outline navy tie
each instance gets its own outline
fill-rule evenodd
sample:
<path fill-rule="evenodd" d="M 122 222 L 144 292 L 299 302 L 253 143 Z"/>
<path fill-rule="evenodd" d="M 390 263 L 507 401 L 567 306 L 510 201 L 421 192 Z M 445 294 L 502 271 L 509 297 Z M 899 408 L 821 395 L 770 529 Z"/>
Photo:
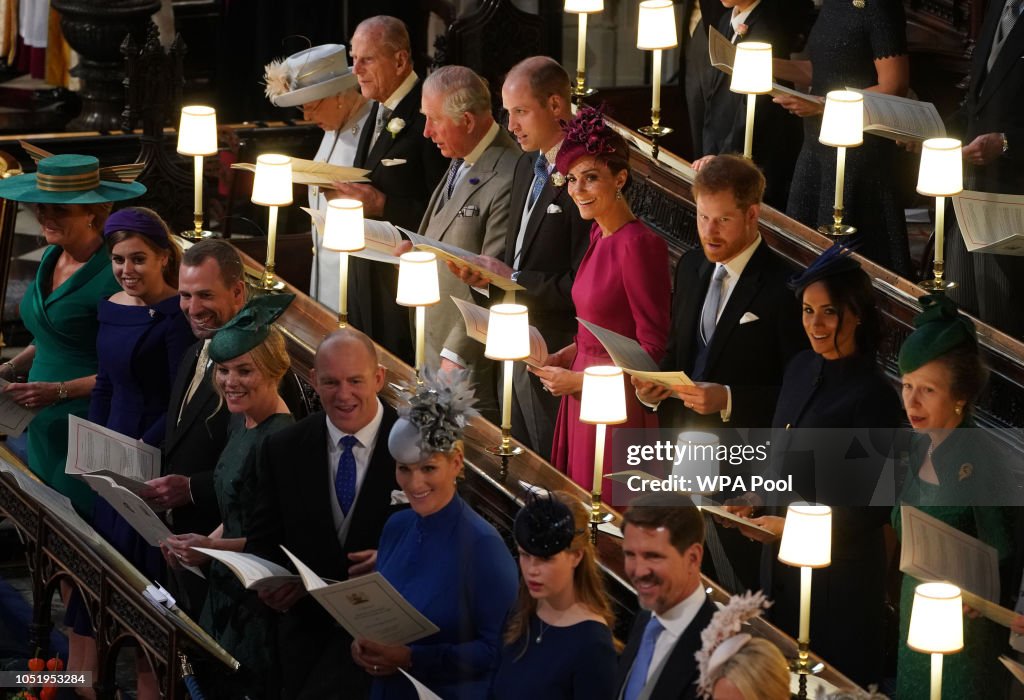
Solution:
<path fill-rule="evenodd" d="M 352 449 L 359 442 L 355 436 L 349 435 L 341 438 L 340 445 L 342 450 L 339 460 L 335 483 L 336 495 L 343 514 L 347 516 L 355 499 L 357 478 L 355 457 Z"/>
<path fill-rule="evenodd" d="M 450 167 L 447 174 L 445 184 L 439 202 L 438 209 L 442 208 L 449 200 L 452 196 L 458 173 L 464 161 L 461 157 L 452 160 Z"/>
<path fill-rule="evenodd" d="M 622 694 L 622 700 L 636 700 L 641 694 L 646 684 L 657 640 L 664 628 L 653 612 L 646 626 L 628 679 Z"/>
<path fill-rule="evenodd" d="M 539 153 L 534 165 L 534 178 L 528 200 L 528 208 L 532 209 L 544 186 L 549 176 L 548 169 L 548 161 L 543 153 Z"/>

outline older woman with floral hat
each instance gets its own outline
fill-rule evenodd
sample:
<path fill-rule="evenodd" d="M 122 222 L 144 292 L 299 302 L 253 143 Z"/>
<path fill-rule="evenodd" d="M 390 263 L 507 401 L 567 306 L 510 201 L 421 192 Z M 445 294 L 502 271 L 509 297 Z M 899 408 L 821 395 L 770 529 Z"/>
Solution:
<path fill-rule="evenodd" d="M 28 465 L 43 481 L 70 498 L 77 509 L 91 516 L 94 494 L 88 486 L 64 473 L 67 451 L 68 415 L 86 416 L 97 370 L 97 303 L 120 290 L 103 246 L 102 231 L 113 202 L 135 198 L 147 191 L 143 185 L 131 181 L 139 170 L 124 173 L 124 168 L 100 169 L 98 160 L 91 156 L 65 154 L 45 157 L 38 161 L 37 172 L 0 180 L 0 198 L 33 204 L 47 245 L 34 280 L 29 286 L 21 303 L 21 317 L 34 342 L 15 357 L 0 365 L 0 377 L 13 382 L 3 389 L 13 400 L 38 412 L 28 428 Z M 27 382 L 14 381 L 27 374 Z"/>
<path fill-rule="evenodd" d="M 375 678 L 371 696 L 374 700 L 417 699 L 418 693 L 398 671 L 403 668 L 441 697 L 448 699 L 487 699 L 500 655 L 503 624 L 516 596 L 517 576 L 513 559 L 497 531 L 457 495 L 456 479 L 463 467 L 463 432 L 475 398 L 463 372 L 432 373 L 428 372 L 391 430 L 387 445 L 396 462 L 396 477 L 412 508 L 394 514 L 384 527 L 378 551 L 377 570 L 421 613 L 439 627 L 439 632 L 404 646 L 388 646 L 360 638 L 352 643 L 353 660 Z"/>

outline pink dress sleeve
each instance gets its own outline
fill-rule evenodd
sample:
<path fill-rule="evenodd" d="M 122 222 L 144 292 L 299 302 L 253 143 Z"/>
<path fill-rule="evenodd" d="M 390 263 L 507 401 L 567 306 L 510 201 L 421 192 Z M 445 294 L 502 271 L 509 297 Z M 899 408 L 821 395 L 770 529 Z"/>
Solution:
<path fill-rule="evenodd" d="M 636 330 L 636 339 L 656 363 L 660 361 L 666 351 L 671 299 L 668 249 L 666 243 L 658 236 L 637 222 L 638 231 L 627 240 L 622 265 L 623 283 Z"/>

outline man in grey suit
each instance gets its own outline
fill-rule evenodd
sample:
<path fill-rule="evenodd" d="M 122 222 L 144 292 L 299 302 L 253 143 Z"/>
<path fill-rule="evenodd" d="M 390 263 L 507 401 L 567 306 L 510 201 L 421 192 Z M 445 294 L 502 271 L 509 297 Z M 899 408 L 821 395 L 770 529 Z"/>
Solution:
<path fill-rule="evenodd" d="M 424 134 L 436 144 L 444 156 L 452 159 L 448 170 L 433 194 L 420 227 L 421 234 L 475 253 L 495 257 L 503 256 L 509 223 L 512 180 L 521 149 L 495 121 L 491 112 L 491 97 L 485 82 L 469 68 L 447 65 L 424 80 L 421 111 L 427 119 Z M 475 383 L 479 409 L 490 419 L 498 418 L 493 364 L 483 356 L 483 345 L 467 337 L 462 317 L 450 296 L 474 302 L 468 287 L 446 270 L 439 269 L 441 303 L 426 309 L 426 358 L 440 357 L 441 369 L 469 369 Z"/>

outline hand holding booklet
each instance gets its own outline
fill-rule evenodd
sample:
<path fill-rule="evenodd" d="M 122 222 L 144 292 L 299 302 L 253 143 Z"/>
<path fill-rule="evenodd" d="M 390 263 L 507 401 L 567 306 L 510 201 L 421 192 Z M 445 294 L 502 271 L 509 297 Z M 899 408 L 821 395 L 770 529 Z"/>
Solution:
<path fill-rule="evenodd" d="M 10 395 L 2 390 L 11 383 L 6 380 L 0 379 L 0 432 L 12 437 L 17 437 L 21 435 L 36 414 L 36 411 L 26 408 L 13 399 Z"/>
<path fill-rule="evenodd" d="M 719 70 L 731 76 L 735 60 L 736 46 L 720 32 L 712 26 L 709 30 L 709 56 L 711 64 Z M 824 101 L 820 96 L 803 93 L 773 82 L 770 94 L 775 97 L 783 95 L 796 98 L 812 105 L 822 105 Z"/>
<path fill-rule="evenodd" d="M 489 320 L 489 310 L 451 295 L 452 300 L 456 305 L 464 319 L 468 337 L 486 345 Z M 524 361 L 527 365 L 537 368 L 542 367 L 548 355 L 548 349 L 542 335 L 535 327 L 529 325 L 530 354 Z"/>
<path fill-rule="evenodd" d="M 476 261 L 479 256 L 475 253 L 444 242 L 427 237 L 400 227 L 396 228 L 413 243 L 415 248 L 434 253 L 439 260 L 451 262 L 461 267 L 466 267 L 485 279 L 491 284 L 505 291 L 517 291 L 525 289 L 510 279 L 480 265 Z"/>
<path fill-rule="evenodd" d="M 399 261 L 398 257 L 393 254 L 394 248 L 404 240 L 396 227 L 387 222 L 364 219 L 364 237 L 365 247 L 361 250 L 348 253 L 360 258 L 397 265 Z M 326 213 L 307 207 L 299 207 L 309 215 L 320 235 L 324 235 L 326 220 Z"/>
<path fill-rule="evenodd" d="M 74 415 L 69 415 L 68 449 L 65 473 L 77 476 L 100 473 L 110 476 L 123 486 L 137 493 L 145 486 L 145 482 L 160 476 L 161 451 L 157 448 Z"/>
<path fill-rule="evenodd" d="M 620 367 L 623 371 L 644 381 L 652 382 L 670 389 L 679 385 L 693 385 L 693 381 L 682 371 L 659 371 L 658 366 L 637 341 L 578 317 L 576 318 L 600 342 L 616 366 Z"/>
<path fill-rule="evenodd" d="M 247 590 L 274 590 L 285 584 L 300 581 L 300 577 L 292 573 L 278 564 L 249 553 L 207 548 L 191 547 L 195 550 L 219 561 L 232 571 Z"/>
<path fill-rule="evenodd" d="M 368 182 L 369 171 L 364 169 L 337 165 L 293 157 L 291 161 L 292 182 L 296 184 L 323 186 L 329 186 L 334 182 Z M 257 167 L 251 163 L 233 163 L 230 168 L 255 173 Z"/>
<path fill-rule="evenodd" d="M 964 242 L 969 252 L 976 253 L 987 253 L 1019 256 L 1024 255 L 1024 196 L 971 191 L 966 190 L 952 198 L 953 207 Z"/>

